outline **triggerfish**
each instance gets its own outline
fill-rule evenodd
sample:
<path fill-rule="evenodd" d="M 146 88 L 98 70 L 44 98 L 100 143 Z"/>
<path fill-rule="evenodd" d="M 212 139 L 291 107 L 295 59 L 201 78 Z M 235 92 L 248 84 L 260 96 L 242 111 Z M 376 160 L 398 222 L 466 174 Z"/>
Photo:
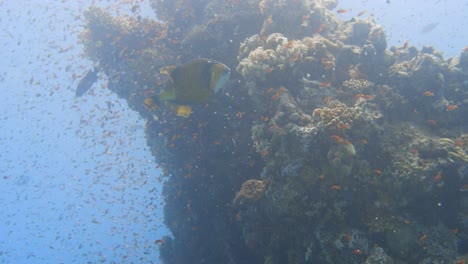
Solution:
<path fill-rule="evenodd" d="M 228 82 L 230 74 L 230 69 L 225 65 L 217 61 L 210 59 L 203 58 L 190 61 L 185 64 L 178 66 L 169 66 L 161 68 L 160 73 L 169 76 L 169 81 L 165 89 L 159 94 L 146 99 L 145 104 L 153 109 L 158 109 L 161 103 L 163 103 L 175 112 L 179 116 L 187 118 L 191 115 L 192 111 L 190 105 L 200 104 L 204 102 L 212 95 L 218 92 Z"/>
<path fill-rule="evenodd" d="M 168 101 L 177 104 L 199 104 L 206 101 L 211 95 L 217 92 L 228 82 L 230 74 L 230 69 L 225 65 L 214 60 L 202 58 L 194 60 L 180 66 L 169 66 L 162 68 L 160 72 L 169 76 L 169 81 L 163 92 L 150 98 L 152 98 L 154 102 L 163 102 Z"/>
<path fill-rule="evenodd" d="M 76 87 L 75 97 L 80 97 L 89 90 L 96 81 L 98 78 L 97 73 L 98 75 L 98 71 L 94 69 L 90 70 L 89 70 L 87 74 L 82 78 L 78 84 L 77 89 Z"/>

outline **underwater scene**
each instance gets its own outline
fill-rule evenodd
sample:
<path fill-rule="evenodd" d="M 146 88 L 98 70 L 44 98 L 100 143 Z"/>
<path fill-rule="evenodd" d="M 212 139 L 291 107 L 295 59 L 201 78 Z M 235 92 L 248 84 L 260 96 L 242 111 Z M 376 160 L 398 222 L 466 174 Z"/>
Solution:
<path fill-rule="evenodd" d="M 73 153 L 91 153 L 69 157 L 73 162 L 57 173 L 68 175 L 63 184 L 51 185 L 47 192 L 33 184 L 31 191 L 47 193 L 44 203 L 66 201 L 70 193 L 54 197 L 55 188 L 65 190 L 76 183 L 85 186 L 74 196 L 87 202 L 73 202 L 60 215 L 69 223 L 45 236 L 55 242 L 46 248 L 50 251 L 87 251 L 68 257 L 49 257 L 30 253 L 14 262 L 16 239 L 6 226 L 15 226 L 14 208 L 7 198 L 0 199 L 6 209 L 0 215 L 4 228 L 0 233 L 0 263 L 151 263 L 184 264 L 429 263 L 468 263 L 468 41 L 466 32 L 460 30 L 462 44 L 451 42 L 452 36 L 439 37 L 437 41 L 450 47 L 450 56 L 432 46 L 406 39 L 390 44 L 389 39 L 399 38 L 377 22 L 379 16 L 364 7 L 368 1 L 309 0 L 129 0 L 117 2 L 122 11 L 97 2 L 75 1 L 74 20 L 80 22 L 71 31 L 73 46 L 60 46 L 58 54 L 74 52 L 73 57 L 57 64 L 64 69 L 78 60 L 88 61 L 75 69 L 79 74 L 67 70 L 69 87 L 55 86 L 52 93 L 42 94 L 38 77 L 26 82 L 37 86 L 30 99 L 43 106 L 63 89 L 61 100 L 71 105 L 53 111 L 67 113 L 59 123 L 71 130 L 70 139 L 46 128 L 44 133 L 61 142 Z M 27 173 L 12 181 L 12 160 L 2 170 L 2 189 L 8 190 L 8 183 L 23 187 L 34 181 Z M 435 17 L 416 26 L 419 35 L 427 36 L 439 30 L 443 23 Z M 433 9 L 445 5 L 450 1 L 419 1 Z M 55 156 L 53 144 L 45 148 L 40 156 Z M 395 0 L 381 0 L 381 6 L 402 5 Z M 29 200 L 20 190 L 14 196 L 25 203 Z M 106 234 L 104 240 L 90 237 L 89 232 Z M 82 206 L 99 209 L 94 213 L 83 213 Z M 46 162 L 51 168 L 64 153 Z M 99 161 L 100 166 L 90 169 L 81 167 Z M 461 1 L 460 10 L 466 14 L 468 3 Z M 120 135 L 114 143 L 105 143 L 114 135 Z M 4 37 L 16 40 L 13 30 Z M 107 220 L 115 227 L 103 227 Z M 25 213 L 34 222 L 35 216 Z"/>

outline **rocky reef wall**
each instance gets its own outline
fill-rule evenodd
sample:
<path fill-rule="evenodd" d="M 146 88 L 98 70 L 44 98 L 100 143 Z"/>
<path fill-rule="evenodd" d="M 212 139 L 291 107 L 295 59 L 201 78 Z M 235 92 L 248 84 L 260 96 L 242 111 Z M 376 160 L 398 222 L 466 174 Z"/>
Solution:
<path fill-rule="evenodd" d="M 388 47 L 384 29 L 369 18 L 356 18 L 346 21 L 337 20 L 334 10 L 337 0 L 239 0 L 225 1 L 203 0 L 152 0 L 151 4 L 160 21 L 125 16 L 113 17 L 98 7 L 85 10 L 86 26 L 81 36 L 85 52 L 109 78 L 108 88 L 127 101 L 129 106 L 148 121 L 145 128 L 148 145 L 164 172 L 165 223 L 174 236 L 163 238 L 160 248 L 161 260 L 165 263 L 397 263 L 465 263 L 468 250 L 468 120 L 468 48 L 463 49 L 456 58 L 447 59 L 429 46 L 419 50 L 413 46 Z M 149 96 L 160 93 L 168 79 L 158 71 L 162 66 L 181 64 L 198 57 L 207 57 L 223 62 L 232 69 L 231 81 L 225 91 L 217 94 L 204 104 L 193 106 L 193 114 L 187 119 L 163 108 L 153 108 L 144 102 Z"/>

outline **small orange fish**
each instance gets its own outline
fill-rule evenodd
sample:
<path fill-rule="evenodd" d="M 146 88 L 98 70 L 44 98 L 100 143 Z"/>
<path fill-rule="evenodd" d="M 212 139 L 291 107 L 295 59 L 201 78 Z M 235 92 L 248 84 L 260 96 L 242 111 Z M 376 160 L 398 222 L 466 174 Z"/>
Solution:
<path fill-rule="evenodd" d="M 316 31 L 317 34 L 319 34 L 324 30 L 325 26 L 325 24 L 323 23 L 321 23 Z"/>
<path fill-rule="evenodd" d="M 286 91 L 286 88 L 282 86 L 281 86 L 272 97 L 273 102 L 274 101 L 278 100 L 282 93 Z"/>
<path fill-rule="evenodd" d="M 331 188 L 329 189 L 334 190 L 341 190 L 341 187 L 338 185 L 333 185 L 329 187 Z"/>
<path fill-rule="evenodd" d="M 374 99 L 374 96 L 369 94 L 364 94 L 360 93 L 358 94 L 354 97 L 356 100 L 360 98 L 362 98 L 366 100 L 370 100 Z"/>
<path fill-rule="evenodd" d="M 329 137 L 335 142 L 338 143 L 342 143 L 344 141 L 343 138 L 339 137 L 341 136 L 335 135 L 333 135 Z"/>
<path fill-rule="evenodd" d="M 295 40 L 291 40 L 287 42 L 284 46 L 286 48 L 290 48 L 295 44 Z"/>
<path fill-rule="evenodd" d="M 237 119 L 238 118 L 242 118 L 243 117 L 245 113 L 243 112 L 238 111 L 236 114 Z"/>
<path fill-rule="evenodd" d="M 241 221 L 242 219 L 241 214 L 239 211 L 235 216 L 236 221 Z"/>
<path fill-rule="evenodd" d="M 408 48 L 409 44 L 409 40 L 406 40 L 408 41 L 404 41 L 406 42 L 404 43 L 402 48 L 404 49 Z"/>
<path fill-rule="evenodd" d="M 346 234 L 348 235 L 344 235 L 341 240 L 346 243 L 349 243 L 353 238 L 354 237 L 350 234 Z"/>
<path fill-rule="evenodd" d="M 379 175 L 383 174 L 382 173 L 382 171 L 377 169 L 375 169 L 373 170 L 374 174 Z"/>
<path fill-rule="evenodd" d="M 367 12 L 365 11 L 360 11 L 357 15 L 358 17 L 363 15 Z"/>
<path fill-rule="evenodd" d="M 352 253 L 356 255 L 361 255 L 362 253 L 362 251 L 358 249 L 354 249 L 353 248 Z"/>
<path fill-rule="evenodd" d="M 383 30 L 381 29 L 377 29 L 379 30 L 374 31 L 370 37 L 371 40 L 376 39 L 383 33 Z"/>
<path fill-rule="evenodd" d="M 319 87 L 326 88 L 331 87 L 331 83 L 330 82 L 326 83 L 322 82 L 324 83 L 320 83 L 319 86 Z"/>
<path fill-rule="evenodd" d="M 316 109 L 313 111 L 313 115 L 316 116 L 321 116 L 322 112 L 322 110 L 320 109 Z"/>
<path fill-rule="evenodd" d="M 322 64 L 326 64 L 334 61 L 331 60 L 333 59 L 331 59 L 328 57 L 323 57 L 321 60 Z"/>
<path fill-rule="evenodd" d="M 437 121 L 433 119 L 431 119 L 427 120 L 427 122 L 428 124 L 433 126 L 437 126 Z"/>
<path fill-rule="evenodd" d="M 458 105 L 454 104 L 453 105 L 449 105 L 446 107 L 446 111 L 450 111 L 454 110 L 458 108 Z"/>
<path fill-rule="evenodd" d="M 300 54 L 298 53 L 294 53 L 292 57 L 290 59 L 289 57 L 289 62 L 292 63 L 298 60 Z"/>
<path fill-rule="evenodd" d="M 337 127 L 338 129 L 343 130 L 349 129 L 349 125 L 347 124 L 338 124 Z"/>
<path fill-rule="evenodd" d="M 442 175 L 440 170 L 434 177 L 434 182 L 437 182 L 441 180 L 442 179 Z"/>
<path fill-rule="evenodd" d="M 345 13 L 349 10 L 343 9 L 338 9 L 336 12 L 339 14 Z"/>
<path fill-rule="evenodd" d="M 270 14 L 265 21 L 265 25 L 269 25 L 273 23 L 272 15 Z"/>
<path fill-rule="evenodd" d="M 154 89 L 149 89 L 151 90 L 147 90 L 142 94 L 146 97 L 149 96 L 155 93 L 157 91 Z M 147 99 L 149 99 L 148 97 Z M 145 100 L 146 102 L 146 99 Z"/>
<path fill-rule="evenodd" d="M 268 150 L 264 150 L 261 152 L 261 156 L 264 157 L 268 156 L 269 155 L 269 151 Z"/>
<path fill-rule="evenodd" d="M 369 142 L 365 139 L 361 139 L 361 143 L 363 144 L 367 144 Z"/>
<path fill-rule="evenodd" d="M 420 245 L 421 245 L 425 242 L 427 238 L 427 234 L 424 234 L 424 235 L 420 237 L 418 241 Z"/>
<path fill-rule="evenodd" d="M 429 91 L 425 91 L 423 94 L 423 95 L 428 97 L 433 96 L 434 96 L 433 92 Z"/>
<path fill-rule="evenodd" d="M 369 100 L 373 100 L 374 98 L 374 96 L 369 94 L 364 94 L 363 97 L 364 99 Z"/>

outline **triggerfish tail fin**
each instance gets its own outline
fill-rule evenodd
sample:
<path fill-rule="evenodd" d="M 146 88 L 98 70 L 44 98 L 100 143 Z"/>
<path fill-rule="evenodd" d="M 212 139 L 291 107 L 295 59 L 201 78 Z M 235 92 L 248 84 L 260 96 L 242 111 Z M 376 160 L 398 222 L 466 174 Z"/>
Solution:
<path fill-rule="evenodd" d="M 162 67 L 160 70 L 160 74 L 164 74 L 165 75 L 170 76 L 173 71 L 178 67 L 175 66 L 164 66 L 166 67 Z"/>
<path fill-rule="evenodd" d="M 157 96 L 160 101 L 170 101 L 176 99 L 177 95 L 177 93 L 173 85 L 173 83 L 171 79 L 169 84 L 167 88 L 158 95 Z"/>
<path fill-rule="evenodd" d="M 96 81 L 98 78 L 98 71 L 94 69 L 90 70 L 89 70 L 86 75 L 82 78 L 78 84 L 77 89 L 76 87 L 75 97 L 80 97 L 89 90 Z"/>

